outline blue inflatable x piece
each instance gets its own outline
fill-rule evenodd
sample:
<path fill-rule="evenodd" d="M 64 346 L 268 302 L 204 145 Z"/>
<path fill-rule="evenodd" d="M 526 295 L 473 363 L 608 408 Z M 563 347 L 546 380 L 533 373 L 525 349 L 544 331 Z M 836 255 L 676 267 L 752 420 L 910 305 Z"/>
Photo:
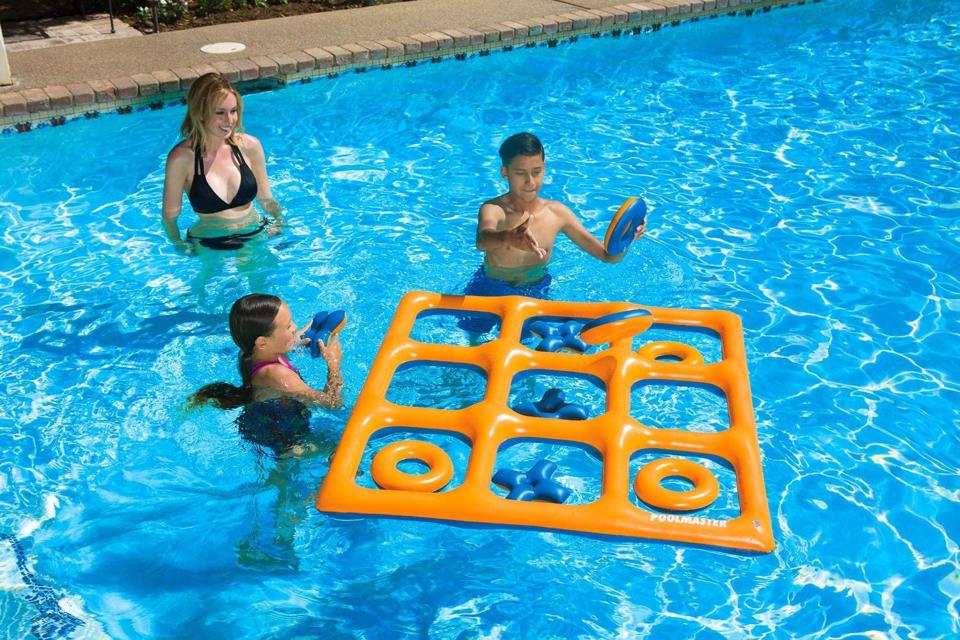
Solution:
<path fill-rule="evenodd" d="M 320 356 L 320 345 L 326 345 L 331 336 L 335 335 L 345 324 L 347 319 L 345 310 L 336 310 L 329 312 L 320 312 L 315 315 L 310 327 L 301 337 L 310 340 L 309 344 L 312 357 L 316 358 Z"/>
<path fill-rule="evenodd" d="M 542 320 L 537 320 L 529 325 L 529 331 L 540 337 L 541 341 L 535 349 L 539 351 L 554 352 L 563 349 L 582 353 L 587 350 L 588 346 L 579 336 L 582 323 L 572 320 L 560 323 L 553 323 Z"/>
<path fill-rule="evenodd" d="M 528 472 L 524 473 L 513 470 L 502 469 L 497 471 L 491 480 L 496 484 L 510 490 L 507 499 L 526 501 L 537 500 L 544 500 L 562 504 L 570 495 L 570 490 L 557 482 L 551 479 L 557 468 L 555 463 L 541 459 Z"/>
<path fill-rule="evenodd" d="M 528 402 L 520 404 L 513 408 L 517 413 L 528 416 L 554 418 L 569 420 L 587 420 L 587 411 L 583 406 L 573 403 L 567 403 L 562 390 L 555 388 L 550 388 L 544 394 L 540 400 L 534 403 Z"/>

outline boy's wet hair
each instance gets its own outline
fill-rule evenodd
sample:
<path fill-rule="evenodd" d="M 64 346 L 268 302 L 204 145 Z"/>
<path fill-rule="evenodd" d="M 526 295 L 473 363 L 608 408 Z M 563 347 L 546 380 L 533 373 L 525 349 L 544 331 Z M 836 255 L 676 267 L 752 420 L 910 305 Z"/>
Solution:
<path fill-rule="evenodd" d="M 499 153 L 503 166 L 509 166 L 509 164 L 517 155 L 532 156 L 539 155 L 541 159 L 545 159 L 545 155 L 543 146 L 539 139 L 533 134 L 526 132 L 522 132 L 513 135 L 507 138 L 502 144 L 499 149 Z"/>

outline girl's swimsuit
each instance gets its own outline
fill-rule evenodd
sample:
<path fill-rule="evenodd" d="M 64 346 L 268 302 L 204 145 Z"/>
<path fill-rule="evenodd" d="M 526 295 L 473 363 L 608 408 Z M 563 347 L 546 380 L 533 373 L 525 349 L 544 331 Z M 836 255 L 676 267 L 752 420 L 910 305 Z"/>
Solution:
<path fill-rule="evenodd" d="M 240 433 L 244 439 L 257 445 L 271 449 L 277 456 L 281 455 L 295 445 L 301 444 L 309 438 L 310 430 L 311 410 L 302 402 L 294 398 L 280 397 L 246 405 L 235 420 Z"/>
<path fill-rule="evenodd" d="M 251 380 L 256 374 L 260 370 L 268 366 L 275 365 L 281 365 L 292 371 L 302 379 L 302 377 L 298 370 L 282 355 L 278 355 L 277 361 L 269 362 L 261 362 L 253 366 L 251 373 Z"/>
<path fill-rule="evenodd" d="M 311 412 L 305 404 L 294 398 L 283 396 L 246 405 L 236 421 L 240 432 L 245 439 L 258 445 L 271 448 L 278 456 L 294 445 L 302 443 L 310 433 L 310 424 Z M 278 360 L 271 362 L 260 362 L 252 367 L 251 378 L 260 370 L 271 365 L 277 365 L 285 367 L 302 377 L 297 369 L 282 355 L 278 355 Z"/>

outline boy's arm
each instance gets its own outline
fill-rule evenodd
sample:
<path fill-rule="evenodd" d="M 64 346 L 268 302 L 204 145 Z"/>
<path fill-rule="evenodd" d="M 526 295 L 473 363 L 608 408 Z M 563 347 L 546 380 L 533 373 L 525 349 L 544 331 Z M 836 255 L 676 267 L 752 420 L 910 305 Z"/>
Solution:
<path fill-rule="evenodd" d="M 479 210 L 476 237 L 476 248 L 483 251 L 486 251 L 497 248 L 503 245 L 505 232 L 496 230 L 505 217 L 503 209 L 490 203 L 484 203 Z"/>
<path fill-rule="evenodd" d="M 478 217 L 478 222 L 476 238 L 476 248 L 482 251 L 488 251 L 505 247 L 509 247 L 534 252 L 542 259 L 546 254 L 533 235 L 528 229 L 529 217 L 525 218 L 521 223 L 511 229 L 498 230 L 499 224 L 504 220 L 505 216 L 503 209 L 495 204 L 486 203 L 481 207 Z"/>
<path fill-rule="evenodd" d="M 621 261 L 625 254 L 611 255 L 605 249 L 602 243 L 593 236 L 582 224 L 576 215 L 566 206 L 560 203 L 556 203 L 556 208 L 563 221 L 561 229 L 574 243 L 587 253 L 603 262 L 614 263 Z"/>

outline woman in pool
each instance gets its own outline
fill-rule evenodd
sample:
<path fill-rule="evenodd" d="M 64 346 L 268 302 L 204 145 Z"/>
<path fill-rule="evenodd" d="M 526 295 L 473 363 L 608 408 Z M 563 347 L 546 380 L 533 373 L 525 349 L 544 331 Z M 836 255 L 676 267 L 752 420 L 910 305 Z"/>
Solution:
<path fill-rule="evenodd" d="M 256 444 L 268 447 L 280 454 L 306 442 L 309 435 L 309 405 L 337 409 L 341 407 L 343 382 L 341 367 L 342 353 L 338 336 L 331 337 L 327 345 L 319 345 L 321 354 L 328 366 L 327 382 L 323 390 L 315 390 L 306 384 L 296 369 L 284 356 L 300 341 L 299 337 L 310 325 L 299 330 L 292 321 L 289 307 L 279 297 L 263 294 L 251 294 L 238 299 L 232 306 L 229 317 L 231 337 L 239 348 L 238 365 L 242 381 L 239 387 L 226 382 L 217 382 L 206 385 L 187 398 L 190 408 L 209 405 L 224 409 L 245 407 L 238 421 L 242 436 Z"/>
<path fill-rule="evenodd" d="M 215 250 L 237 250 L 255 238 L 268 234 L 271 222 L 255 210 L 252 203 L 255 198 L 266 214 L 273 218 L 274 230 L 282 223 L 280 206 L 272 196 L 268 179 L 263 148 L 255 137 L 241 132 L 243 103 L 240 94 L 219 73 L 208 73 L 197 79 L 191 87 L 187 97 L 187 113 L 181 126 L 182 140 L 169 153 L 166 161 L 162 215 L 164 228 L 171 241 L 178 247 L 195 250 L 199 246 Z M 181 236 L 177 221 L 180 216 L 184 191 L 200 220 L 189 229 L 185 241 Z"/>

